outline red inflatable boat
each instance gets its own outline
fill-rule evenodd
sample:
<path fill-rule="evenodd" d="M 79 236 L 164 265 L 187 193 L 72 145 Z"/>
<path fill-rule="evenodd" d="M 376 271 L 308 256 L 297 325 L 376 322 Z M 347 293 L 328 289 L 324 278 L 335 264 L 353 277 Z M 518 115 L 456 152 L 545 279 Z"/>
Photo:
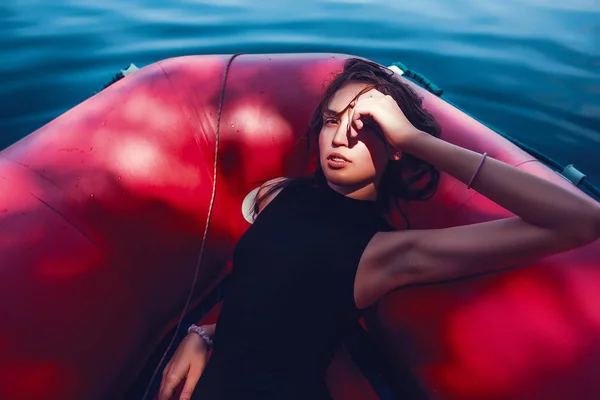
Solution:
<path fill-rule="evenodd" d="M 106 399 L 135 397 L 131 386 L 163 348 L 179 318 L 193 281 L 213 193 L 216 132 L 219 128 L 216 195 L 190 310 L 197 310 L 227 275 L 227 265 L 235 243 L 249 225 L 242 212 L 243 199 L 263 181 L 276 176 L 306 174 L 310 164 L 303 139 L 309 118 L 333 72 L 340 70 L 344 55 L 243 55 L 231 60 L 230 56 L 191 56 L 161 61 L 131 74 L 0 153 L 0 394 L 0 399 Z M 387 364 L 385 376 L 394 397 L 399 395 L 398 384 L 408 370 L 432 399 L 598 399 L 600 387 L 600 241 L 511 271 L 394 292 L 381 301 L 366 322 L 372 340 L 384 347 Z M 502 137 L 433 94 L 413 84 L 442 127 L 444 139 L 504 161 L 585 195 L 569 182 Z M 414 228 L 439 228 L 507 217 L 510 213 L 443 173 L 438 192 L 430 201 L 408 205 L 408 214 Z M 336 400 L 366 400 L 386 397 L 347 349 L 341 349 L 329 371 L 329 385 Z M 214 319 L 218 307 L 203 318 Z"/>

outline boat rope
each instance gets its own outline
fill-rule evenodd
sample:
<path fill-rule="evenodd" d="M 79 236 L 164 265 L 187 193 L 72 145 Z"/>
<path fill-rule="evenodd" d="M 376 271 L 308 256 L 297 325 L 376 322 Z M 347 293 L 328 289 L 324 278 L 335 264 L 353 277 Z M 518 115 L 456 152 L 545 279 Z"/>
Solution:
<path fill-rule="evenodd" d="M 417 83 L 430 92 L 439 97 L 443 94 L 443 90 L 430 80 L 423 75 L 406 67 L 405 65 L 400 62 L 394 62 L 390 68 L 395 72 L 397 72 L 396 67 L 401 73 L 401 74 L 409 78 Z"/>
<path fill-rule="evenodd" d="M 489 128 L 518 147 L 536 158 L 541 162 L 553 169 L 570 182 L 584 191 L 593 198 L 600 202 L 600 188 L 591 183 L 587 178 L 586 175 L 581 172 L 572 164 L 564 166 L 553 159 L 530 146 L 492 126 L 485 123 L 467 112 L 444 97 L 445 101 Z M 444 91 L 423 75 L 408 68 L 400 62 L 395 62 L 387 68 L 410 79 L 438 97 L 442 97 Z"/>
<path fill-rule="evenodd" d="M 117 73 L 115 74 L 111 80 L 102 87 L 103 88 L 97 91 L 93 93 L 96 94 L 112 85 L 113 84 L 119 81 L 123 78 L 139 69 L 135 64 L 131 63 L 127 68 L 122 69 Z"/>
<path fill-rule="evenodd" d="M 230 57 L 226 65 L 221 86 L 217 117 L 215 136 L 215 145 L 214 156 L 212 192 L 210 201 L 203 235 L 192 282 L 185 305 L 184 306 L 174 333 L 170 342 L 163 354 L 152 375 L 146 389 L 143 400 L 146 400 L 158 372 L 160 370 L 165 359 L 177 337 L 182 324 L 193 296 L 204 251 L 215 201 L 216 196 L 218 160 L 220 132 L 220 126 L 227 79 L 230 68 L 232 63 L 235 58 L 243 53 L 236 53 Z"/>

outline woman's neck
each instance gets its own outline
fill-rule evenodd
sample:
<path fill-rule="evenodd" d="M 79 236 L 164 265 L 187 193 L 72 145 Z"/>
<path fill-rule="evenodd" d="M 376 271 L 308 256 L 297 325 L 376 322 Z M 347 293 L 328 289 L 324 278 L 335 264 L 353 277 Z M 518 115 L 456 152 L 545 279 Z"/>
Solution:
<path fill-rule="evenodd" d="M 377 198 L 377 189 L 376 184 L 372 182 L 365 184 L 359 184 L 350 186 L 342 185 L 337 185 L 327 181 L 327 185 L 335 191 L 343 195 L 356 200 L 371 201 L 375 201 Z"/>

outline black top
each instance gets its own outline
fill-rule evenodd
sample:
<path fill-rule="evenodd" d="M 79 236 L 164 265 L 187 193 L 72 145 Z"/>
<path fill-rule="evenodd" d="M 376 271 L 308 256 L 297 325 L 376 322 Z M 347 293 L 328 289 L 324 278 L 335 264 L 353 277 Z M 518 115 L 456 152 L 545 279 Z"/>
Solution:
<path fill-rule="evenodd" d="M 285 188 L 277 195 L 240 239 L 234 251 L 232 276 L 217 324 L 214 350 L 194 394 L 194 399 L 214 400 L 265 399 L 330 399 L 325 380 L 325 372 L 335 351 L 349 330 L 355 326 L 358 314 L 354 299 L 354 280 L 361 255 L 375 232 L 391 229 L 378 211 L 375 202 L 355 200 L 338 193 L 325 184 L 317 185 L 303 183 Z"/>

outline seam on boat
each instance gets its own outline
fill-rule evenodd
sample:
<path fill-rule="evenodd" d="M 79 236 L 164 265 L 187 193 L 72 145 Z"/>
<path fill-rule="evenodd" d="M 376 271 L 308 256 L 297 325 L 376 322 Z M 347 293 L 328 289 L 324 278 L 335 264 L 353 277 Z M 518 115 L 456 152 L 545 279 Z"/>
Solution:
<path fill-rule="evenodd" d="M 77 203 L 77 201 L 67 192 L 55 183 L 42 175 L 38 172 L 32 169 L 26 165 L 18 161 L 6 157 L 2 157 L 8 161 L 16 164 L 26 169 L 31 173 L 35 175 L 39 178 L 49 183 L 54 187 L 58 189 L 64 194 L 72 200 Z"/>
<path fill-rule="evenodd" d="M 186 107 L 182 106 L 184 105 L 189 109 L 190 109 L 195 116 L 197 122 L 202 121 L 197 108 L 193 105 L 188 96 L 185 96 L 185 99 L 182 99 L 178 91 L 170 78 L 169 74 L 162 65 L 162 61 L 158 61 L 157 64 L 163 73 L 173 92 L 177 94 L 178 103 L 178 107 L 183 110 L 185 115 Z M 202 146 L 199 140 L 198 133 L 202 133 L 205 143 L 210 143 L 204 130 L 200 131 L 194 123 L 188 119 L 187 123 L 197 147 L 198 155 L 200 158 L 204 155 L 202 150 Z M 211 122 L 212 137 L 216 136 L 215 130 Z M 194 90 L 194 94 L 199 105 L 202 103 L 196 95 Z M 209 120 L 206 110 L 203 108 L 206 119 Z M 205 171 L 210 179 L 211 175 L 210 171 Z M 198 173 L 200 173 L 200 166 L 198 166 Z"/>
<path fill-rule="evenodd" d="M 129 289 L 132 296 L 137 302 L 141 310 L 147 315 L 146 320 L 149 329 L 151 325 L 150 314 L 143 305 L 141 298 L 133 286 L 130 280 L 127 278 L 114 259 L 110 257 L 106 252 L 102 250 L 96 242 L 72 221 L 47 202 L 42 199 L 31 192 L 26 188 L 21 186 L 20 188 L 46 206 L 65 221 L 85 238 L 86 238 L 91 245 L 107 260 L 112 269 L 116 271 Z M 5 158 L 7 160 L 22 166 L 33 173 L 37 176 L 52 184 L 55 187 L 61 190 L 61 192 L 67 194 L 67 193 L 51 181 L 45 178 L 36 172 L 16 161 Z M 12 181 L 6 177 L 3 177 L 7 180 Z"/>
<path fill-rule="evenodd" d="M 516 164 L 513 166 L 518 167 L 525 164 L 535 162 L 542 163 L 539 160 L 535 159 L 530 159 L 532 160 L 527 160 Z"/>

